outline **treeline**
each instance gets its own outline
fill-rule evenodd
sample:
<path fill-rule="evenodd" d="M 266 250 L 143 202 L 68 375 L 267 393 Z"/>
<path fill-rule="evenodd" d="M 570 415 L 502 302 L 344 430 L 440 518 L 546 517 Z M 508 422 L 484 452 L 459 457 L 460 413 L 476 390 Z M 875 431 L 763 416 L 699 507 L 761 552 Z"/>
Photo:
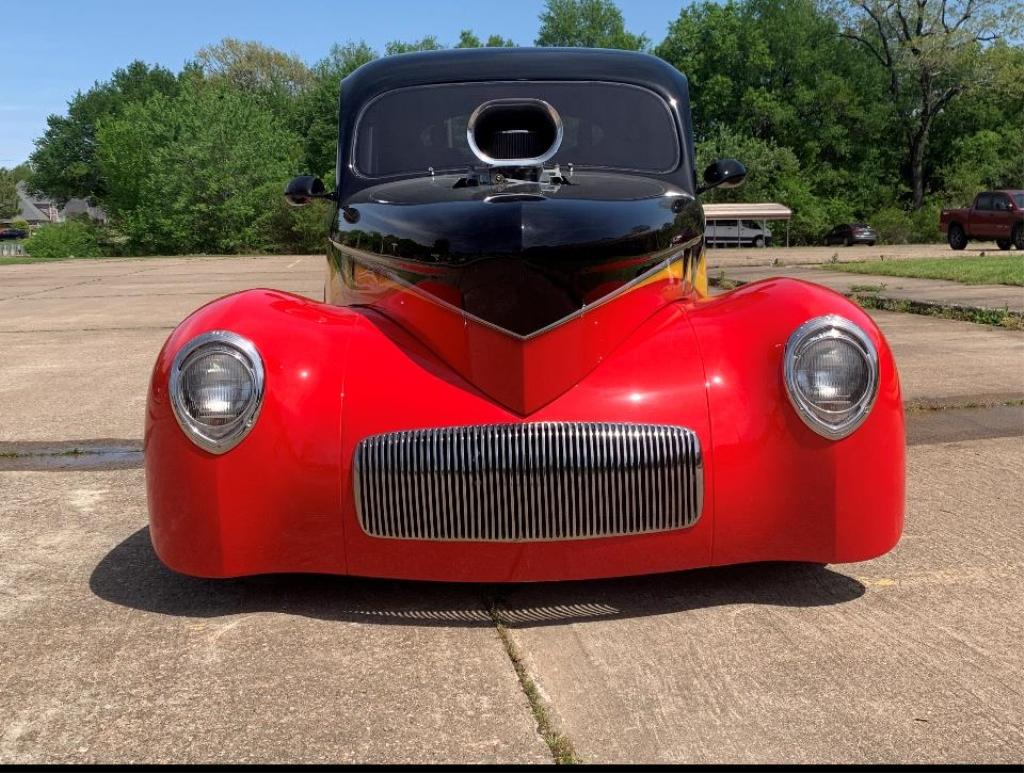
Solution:
<path fill-rule="evenodd" d="M 1003 0 L 864 0 L 838 5 L 825 0 L 741 0 L 684 7 L 659 44 L 628 31 L 612 0 L 548 0 L 535 44 L 647 49 L 689 76 L 700 167 L 721 155 L 739 157 L 751 172 L 744 188 L 714 194 L 721 200 L 781 201 L 794 209 L 793 236 L 797 242 L 815 242 L 834 223 L 868 219 L 891 241 L 936 239 L 938 207 L 966 201 L 982 186 L 1024 186 L 1024 51 L 1019 43 L 1021 9 Z M 285 181 L 303 171 L 332 180 L 336 154 L 337 102 L 341 78 L 380 54 L 363 43 L 338 44 L 311 66 L 294 56 L 256 43 L 227 39 L 202 50 L 178 73 L 136 61 L 71 99 L 66 115 L 51 116 L 31 158 L 30 187 L 59 200 L 85 196 L 100 204 L 111 218 L 108 229 L 76 224 L 77 249 L 130 254 L 314 252 L 323 250 L 323 208 L 286 208 L 280 195 Z M 382 55 L 444 47 L 432 36 L 417 41 L 388 43 Z M 496 34 L 484 39 L 464 30 L 455 47 L 510 46 L 512 42 Z"/>

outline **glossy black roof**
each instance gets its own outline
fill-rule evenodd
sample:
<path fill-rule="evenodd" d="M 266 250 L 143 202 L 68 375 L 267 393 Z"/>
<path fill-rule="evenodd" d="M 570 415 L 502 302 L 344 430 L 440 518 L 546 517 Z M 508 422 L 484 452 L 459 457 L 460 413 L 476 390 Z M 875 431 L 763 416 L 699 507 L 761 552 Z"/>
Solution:
<path fill-rule="evenodd" d="M 524 48 L 493 48 L 455 49 L 410 53 L 377 59 L 361 66 L 343 81 L 342 91 L 346 99 L 359 103 L 376 95 L 400 87 L 440 83 L 498 80 L 602 80 L 631 83 L 647 87 L 667 97 L 687 98 L 686 78 L 662 59 L 646 53 L 609 49 L 565 48 Z"/>
<path fill-rule="evenodd" d="M 693 159 L 693 150 L 687 80 L 684 75 L 666 62 L 650 54 L 630 51 L 607 49 L 540 47 L 459 49 L 419 52 L 384 57 L 362 65 L 342 81 L 339 132 L 338 184 L 341 188 L 346 165 L 345 150 L 350 147 L 355 123 L 362 106 L 380 94 L 402 87 L 449 83 L 516 80 L 601 81 L 624 83 L 645 87 L 660 95 L 667 101 L 681 131 L 685 157 Z M 365 187 L 361 181 L 354 187 Z"/>

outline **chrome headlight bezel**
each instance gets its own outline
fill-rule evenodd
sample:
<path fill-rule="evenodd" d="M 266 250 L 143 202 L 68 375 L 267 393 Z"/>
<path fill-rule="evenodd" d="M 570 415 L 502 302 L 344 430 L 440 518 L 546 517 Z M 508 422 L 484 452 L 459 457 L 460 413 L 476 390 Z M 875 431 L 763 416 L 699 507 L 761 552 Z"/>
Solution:
<path fill-rule="evenodd" d="M 265 372 L 262 359 L 255 345 L 247 339 L 231 331 L 215 330 L 200 335 L 190 340 L 178 351 L 172 363 L 169 379 L 169 393 L 172 410 L 177 422 L 186 436 L 198 446 L 213 454 L 222 454 L 237 446 L 249 433 L 257 420 L 262 406 L 265 386 Z M 252 394 L 246 407 L 234 420 L 220 428 L 220 432 L 215 435 L 209 432 L 209 427 L 195 420 L 186 409 L 183 379 L 184 370 L 200 356 L 209 353 L 222 353 L 234 357 L 242 364 L 252 381 Z"/>
<path fill-rule="evenodd" d="M 784 357 L 784 377 L 787 394 L 796 412 L 807 426 L 820 435 L 832 440 L 842 439 L 850 435 L 866 420 L 876 400 L 879 386 L 879 361 L 876 347 L 867 334 L 855 323 L 838 315 L 826 315 L 811 319 L 797 328 L 787 341 Z M 868 373 L 868 383 L 863 395 L 855 406 L 845 411 L 830 411 L 814 404 L 800 389 L 796 379 L 800 358 L 810 345 L 826 338 L 835 338 L 851 346 L 864 360 Z M 834 415 L 835 421 L 829 421 L 829 415 Z"/>

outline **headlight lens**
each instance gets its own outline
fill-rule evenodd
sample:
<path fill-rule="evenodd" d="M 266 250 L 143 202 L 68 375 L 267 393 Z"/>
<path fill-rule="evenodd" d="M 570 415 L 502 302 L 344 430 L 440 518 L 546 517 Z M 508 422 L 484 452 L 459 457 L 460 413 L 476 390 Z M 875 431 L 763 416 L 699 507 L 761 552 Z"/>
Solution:
<path fill-rule="evenodd" d="M 262 402 L 264 383 L 264 371 L 261 358 L 253 343 L 238 335 L 227 331 L 212 331 L 192 339 L 177 354 L 172 365 L 169 386 L 172 406 L 179 425 L 188 437 L 199 446 L 213 453 L 223 453 L 238 444 L 254 425 Z"/>
<path fill-rule="evenodd" d="M 852 433 L 867 417 L 876 398 L 878 387 L 878 357 L 873 342 L 858 326 L 843 317 L 829 315 L 810 320 L 795 331 L 787 343 L 785 357 L 785 382 L 790 399 L 801 418 L 814 431 L 831 439 L 839 439 Z"/>

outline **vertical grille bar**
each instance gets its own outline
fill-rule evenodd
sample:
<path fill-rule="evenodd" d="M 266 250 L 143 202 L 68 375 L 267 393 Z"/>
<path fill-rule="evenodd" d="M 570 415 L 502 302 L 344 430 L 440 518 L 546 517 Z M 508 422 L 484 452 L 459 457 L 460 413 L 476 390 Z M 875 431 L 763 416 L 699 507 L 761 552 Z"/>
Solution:
<path fill-rule="evenodd" d="M 394 432 L 365 438 L 356 449 L 353 474 L 359 523 L 369 535 L 392 538 L 453 541 L 535 541 L 581 539 L 687 528 L 697 522 L 702 510 L 703 470 L 699 440 L 692 430 L 678 426 L 571 422 L 543 422 L 520 424 L 468 426 Z"/>

